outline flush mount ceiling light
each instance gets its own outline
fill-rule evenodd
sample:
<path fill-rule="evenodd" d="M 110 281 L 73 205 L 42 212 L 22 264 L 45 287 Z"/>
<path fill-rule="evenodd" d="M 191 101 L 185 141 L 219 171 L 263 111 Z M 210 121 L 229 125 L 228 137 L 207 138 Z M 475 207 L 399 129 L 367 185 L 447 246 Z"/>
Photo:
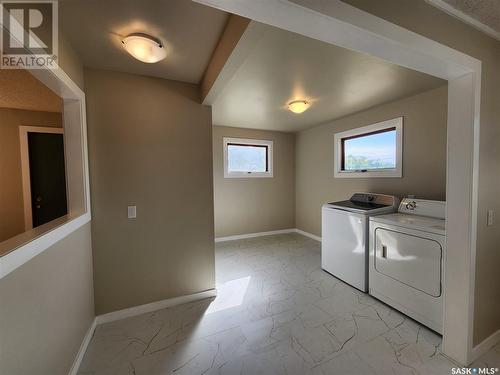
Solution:
<path fill-rule="evenodd" d="M 298 114 L 302 113 L 307 110 L 310 106 L 310 103 L 306 100 L 294 100 L 288 104 L 288 107 L 291 112 Z"/>
<path fill-rule="evenodd" d="M 148 63 L 155 63 L 162 60 L 166 57 L 167 53 L 165 48 L 160 41 L 146 34 L 130 34 L 123 39 L 122 42 L 126 51 L 135 58 L 143 62 Z"/>

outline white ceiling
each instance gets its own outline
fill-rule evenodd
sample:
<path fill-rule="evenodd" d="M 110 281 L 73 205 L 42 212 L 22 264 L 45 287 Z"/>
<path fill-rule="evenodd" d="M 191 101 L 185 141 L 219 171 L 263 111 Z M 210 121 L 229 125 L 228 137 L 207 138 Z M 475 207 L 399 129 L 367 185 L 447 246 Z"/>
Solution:
<path fill-rule="evenodd" d="M 220 79 L 226 84 L 212 100 L 214 125 L 285 131 L 298 131 L 378 105 L 438 87 L 446 83 L 446 81 L 418 72 L 388 63 L 377 58 L 328 44 L 296 34 L 252 21 L 230 58 L 237 56 L 240 61 L 234 70 L 234 62 L 229 61 L 230 69 L 223 69 L 222 74 L 231 75 Z M 309 110 L 300 115 L 294 114 L 287 110 L 287 103 L 295 99 L 308 99 L 312 104 Z"/>
<path fill-rule="evenodd" d="M 82 59 L 85 66 L 93 68 L 121 71 L 194 83 L 199 83 L 228 18 L 227 13 L 186 0 L 59 0 L 60 8 L 59 22 L 64 34 Z M 121 41 L 124 36 L 137 32 L 146 33 L 158 38 L 165 44 L 168 54 L 167 59 L 155 64 L 146 64 L 134 59 L 126 53 L 122 46 Z"/>

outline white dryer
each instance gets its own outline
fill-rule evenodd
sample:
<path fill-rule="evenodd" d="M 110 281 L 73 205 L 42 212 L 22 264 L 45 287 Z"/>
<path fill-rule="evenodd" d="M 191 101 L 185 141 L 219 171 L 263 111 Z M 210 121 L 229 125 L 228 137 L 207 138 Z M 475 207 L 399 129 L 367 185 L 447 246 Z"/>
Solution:
<path fill-rule="evenodd" d="M 375 216 L 370 218 L 370 228 L 369 287 L 369 293 L 373 296 L 441 334 L 443 329 L 443 291 L 445 248 L 445 202 L 404 198 L 400 204 L 398 213 L 386 215 Z"/>

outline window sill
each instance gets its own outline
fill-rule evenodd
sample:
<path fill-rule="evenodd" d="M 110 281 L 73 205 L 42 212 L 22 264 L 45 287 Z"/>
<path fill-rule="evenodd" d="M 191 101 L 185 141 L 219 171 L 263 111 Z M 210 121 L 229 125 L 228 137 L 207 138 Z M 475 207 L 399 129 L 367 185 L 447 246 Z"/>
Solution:
<path fill-rule="evenodd" d="M 398 170 L 393 170 L 387 171 L 389 170 L 381 171 L 377 171 L 355 172 L 345 172 L 335 171 L 334 176 L 336 178 L 402 178 L 402 171 Z"/>
<path fill-rule="evenodd" d="M 266 172 L 264 173 L 258 173 L 260 172 L 252 173 L 246 173 L 242 172 L 244 173 L 225 173 L 223 178 L 227 178 L 231 179 L 236 178 L 236 179 L 240 178 L 274 178 L 273 173 Z"/>
<path fill-rule="evenodd" d="M 39 254 L 43 252 L 54 244 L 78 229 L 90 221 L 90 212 L 64 216 L 41 226 L 25 232 L 0 243 L 0 279 L 1 279 Z"/>

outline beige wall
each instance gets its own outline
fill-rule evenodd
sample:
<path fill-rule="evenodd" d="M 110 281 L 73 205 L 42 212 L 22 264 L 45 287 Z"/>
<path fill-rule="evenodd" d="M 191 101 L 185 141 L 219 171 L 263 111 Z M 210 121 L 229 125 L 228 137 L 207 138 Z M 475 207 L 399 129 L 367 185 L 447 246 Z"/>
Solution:
<path fill-rule="evenodd" d="M 500 253 L 498 249 L 500 241 L 500 220 L 496 219 L 493 226 L 486 227 L 487 209 L 494 209 L 496 216 L 500 215 L 500 196 L 497 191 L 500 184 L 500 175 L 498 166 L 500 162 L 500 108 L 498 104 L 500 95 L 500 42 L 430 5 L 423 0 L 343 0 L 345 2 L 398 25 L 479 59 L 482 63 L 480 152 L 478 229 L 477 238 L 474 326 L 473 340 L 475 345 L 500 329 L 500 274 L 497 269 L 500 262 Z M 301 3 L 313 2 L 317 0 L 300 0 Z"/>
<path fill-rule="evenodd" d="M 66 375 L 70 370 L 85 335 L 94 317 L 91 239 L 89 223 L 52 246 L 0 280 L 0 373 L 11 375 Z M 64 70 L 83 88 L 83 71 L 76 55 L 68 56 L 68 49 L 63 47 L 60 51 L 61 62 Z M 11 112 L 9 116 L 0 115 L 1 123 L 11 116 L 33 125 L 51 125 L 28 115 Z M 6 159 L 0 155 L 0 168 L 4 168 Z M 11 137 L 11 145 L 17 143 Z M 2 186 L 5 181 L 1 176 Z M 5 137 L 1 133 L 0 140 Z M 60 114 L 56 114 L 60 120 Z"/>
<path fill-rule="evenodd" d="M 19 126 L 62 127 L 62 118 L 61 113 L 51 112 L 31 111 L 14 109 L 0 108 L 0 218 L 0 242 L 24 232 L 24 212 L 21 167 L 20 143 L 19 136 Z"/>
<path fill-rule="evenodd" d="M 215 198 L 215 237 L 221 237 L 242 234 L 293 228 L 295 227 L 295 135 L 291 133 L 276 132 L 217 126 L 213 127 L 214 194 Z M 232 137 L 273 140 L 273 178 L 261 178 L 225 179 L 223 168 L 223 137 Z"/>
<path fill-rule="evenodd" d="M 213 196 L 212 173 L 212 137 L 211 108 L 199 104 L 199 89 L 196 85 L 109 71 L 85 70 L 93 220 L 92 224 L 96 313 L 100 314 L 129 307 L 214 288 Z M 127 205 L 137 205 L 137 219 L 127 220 Z"/>
<path fill-rule="evenodd" d="M 348 199 L 353 192 L 372 192 L 390 194 L 401 197 L 412 194 L 419 198 L 428 199 L 445 200 L 446 184 L 446 134 L 447 112 L 447 86 L 383 105 L 297 133 L 296 150 L 296 222 L 297 228 L 321 236 L 321 205 L 327 202 Z M 400 116 L 404 116 L 403 141 L 403 178 L 334 178 L 334 133 L 356 128 Z"/>
<path fill-rule="evenodd" d="M 76 52 L 63 35 L 63 31 L 61 27 L 59 30 L 59 58 L 58 63 L 61 68 L 74 82 L 79 88 L 83 90 L 84 86 L 84 70 L 83 65 L 80 58 Z"/>
<path fill-rule="evenodd" d="M 79 349 L 83 338 L 94 318 L 92 281 L 92 259 L 90 237 L 90 224 L 87 224 L 0 280 L 0 373 L 7 375 L 67 375 Z"/>

